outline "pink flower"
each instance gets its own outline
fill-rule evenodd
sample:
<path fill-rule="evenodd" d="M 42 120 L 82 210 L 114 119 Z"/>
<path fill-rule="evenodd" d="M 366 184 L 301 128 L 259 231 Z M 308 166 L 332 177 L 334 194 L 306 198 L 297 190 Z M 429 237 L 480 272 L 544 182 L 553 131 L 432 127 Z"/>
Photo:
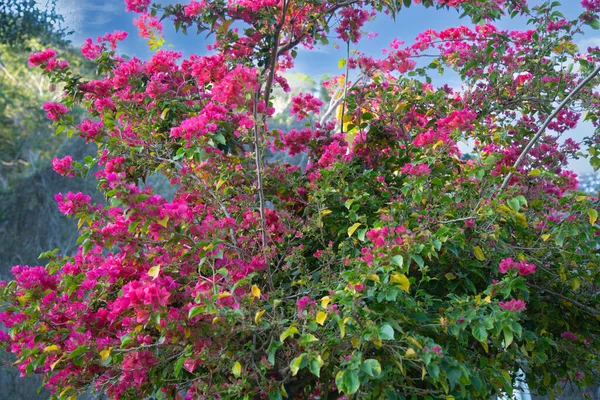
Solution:
<path fill-rule="evenodd" d="M 511 259 L 513 258 L 506 258 L 501 261 L 499 265 L 499 272 L 503 274 L 507 273 L 511 270 L 516 270 L 519 275 L 524 276 L 534 273 L 536 270 L 536 265 L 527 263 L 524 261 L 516 262 Z"/>
<path fill-rule="evenodd" d="M 95 122 L 89 119 L 84 119 L 77 127 L 81 132 L 81 136 L 88 140 L 93 140 L 101 131 L 103 127 L 103 123 L 101 121 Z"/>
<path fill-rule="evenodd" d="M 300 94 L 292 98 L 292 102 L 291 115 L 296 115 L 296 119 L 299 121 L 307 117 L 309 112 L 320 114 L 320 108 L 324 102 L 309 93 L 305 94 L 301 93 Z"/>
<path fill-rule="evenodd" d="M 94 44 L 91 38 L 87 38 L 81 50 L 83 56 L 91 60 L 94 60 L 98 58 L 102 53 L 103 47 L 95 44 Z"/>
<path fill-rule="evenodd" d="M 499 304 L 500 308 L 505 309 L 503 310 L 519 312 L 526 310 L 526 303 L 523 301 L 519 299 L 512 299 L 512 300 L 505 302 L 500 301 Z"/>
<path fill-rule="evenodd" d="M 561 338 L 564 338 L 569 339 L 573 341 L 577 341 L 577 337 L 574 333 L 569 331 L 566 331 L 561 334 Z"/>
<path fill-rule="evenodd" d="M 109 43 L 112 50 L 115 50 L 118 41 L 123 41 L 128 35 L 128 33 L 124 31 L 116 30 L 112 32 L 114 33 L 105 34 L 104 36 L 100 37 L 100 35 L 97 39 L 97 42 L 100 43 L 104 41 L 105 41 Z"/>
<path fill-rule="evenodd" d="M 43 107 L 44 110 L 47 111 L 46 117 L 54 121 L 58 121 L 60 117 L 68 112 L 70 110 L 66 106 L 60 103 L 54 102 L 46 102 Z"/>
<path fill-rule="evenodd" d="M 191 1 L 186 7 L 185 5 L 184 11 L 187 17 L 193 17 L 191 18 L 198 16 L 201 12 L 203 7 L 206 7 L 206 2 L 204 1 Z"/>
<path fill-rule="evenodd" d="M 296 304 L 298 309 L 298 313 L 302 313 L 305 309 L 310 303 L 311 301 L 310 297 L 306 296 L 304 296 L 296 302 Z"/>
<path fill-rule="evenodd" d="M 38 66 L 52 59 L 56 56 L 56 52 L 52 49 L 51 48 L 47 48 L 47 49 L 41 52 L 33 53 L 35 54 L 30 55 L 28 63 L 29 66 Z"/>
<path fill-rule="evenodd" d="M 70 177 L 74 177 L 76 173 L 73 169 L 73 161 L 71 156 L 67 156 L 59 160 L 56 156 L 52 161 L 52 164 L 54 171 L 63 176 Z"/>
<path fill-rule="evenodd" d="M 151 0 L 125 0 L 126 7 L 126 11 L 132 11 L 138 13 L 142 13 L 146 11 L 151 2 Z"/>
<path fill-rule="evenodd" d="M 161 22 L 156 18 L 144 13 L 138 18 L 134 20 L 134 25 L 138 27 L 138 32 L 140 36 L 147 39 L 151 37 L 156 34 L 161 34 L 163 31 L 163 26 Z"/>

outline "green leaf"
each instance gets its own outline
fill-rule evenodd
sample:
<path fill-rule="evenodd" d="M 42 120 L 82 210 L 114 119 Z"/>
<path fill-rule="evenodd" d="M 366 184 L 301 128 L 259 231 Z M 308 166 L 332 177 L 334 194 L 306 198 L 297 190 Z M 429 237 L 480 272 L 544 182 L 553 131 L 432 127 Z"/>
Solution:
<path fill-rule="evenodd" d="M 472 327 L 472 333 L 474 338 L 481 343 L 485 343 L 487 344 L 488 335 L 487 331 L 484 326 L 480 325 L 481 324 L 477 324 Z"/>
<path fill-rule="evenodd" d="M 374 378 L 378 378 L 381 374 L 381 366 L 379 362 L 377 360 L 373 359 L 366 359 L 361 365 L 361 370 L 365 372 L 368 375 Z"/>
<path fill-rule="evenodd" d="M 388 324 L 387 323 L 383 325 L 382 325 L 379 330 L 379 335 L 380 339 L 385 340 L 394 340 L 394 331 L 392 327 Z"/>
<path fill-rule="evenodd" d="M 188 313 L 188 318 L 190 319 L 195 317 L 205 312 L 205 310 L 206 310 L 204 306 L 195 306 L 191 308 Z"/>
<path fill-rule="evenodd" d="M 268 360 L 271 365 L 275 365 L 275 357 L 277 350 L 279 350 L 283 345 L 283 343 L 282 343 L 278 341 L 271 343 L 268 349 Z"/>
<path fill-rule="evenodd" d="M 319 355 L 317 359 L 312 359 L 309 364 L 309 368 L 310 370 L 315 376 L 320 377 L 320 369 L 324 363 L 320 355 Z"/>
<path fill-rule="evenodd" d="M 396 255 L 392 257 L 392 263 L 396 265 L 401 268 L 402 268 L 404 264 L 404 260 L 402 256 L 400 255 Z"/>
<path fill-rule="evenodd" d="M 344 68 L 347 62 L 348 61 L 344 58 L 338 61 L 338 68 Z"/>
<path fill-rule="evenodd" d="M 505 345 L 506 348 L 510 346 L 510 345 L 513 341 L 514 336 L 510 326 L 504 325 L 503 328 L 503 330 Z"/>
<path fill-rule="evenodd" d="M 335 379 L 337 388 L 345 394 L 349 395 L 355 393 L 358 389 L 360 385 L 359 381 L 358 376 L 354 371 L 348 370 L 338 372 Z"/>
<path fill-rule="evenodd" d="M 74 350 L 68 355 L 67 359 L 72 359 L 84 353 L 85 352 L 87 352 L 87 346 L 83 345 L 78 347 Z"/>
<path fill-rule="evenodd" d="M 185 357 L 180 357 L 176 362 L 174 366 L 174 374 L 177 378 L 179 375 L 186 357 L 184 356 Z"/>
<path fill-rule="evenodd" d="M 290 364 L 290 371 L 292 372 L 292 376 L 296 376 L 296 375 L 301 367 L 301 364 L 304 357 L 304 355 L 300 355 L 292 360 Z"/>
<path fill-rule="evenodd" d="M 320 340 L 312 334 L 303 334 L 298 340 L 298 344 L 304 347 L 305 347 L 310 343 L 315 342 Z"/>
<path fill-rule="evenodd" d="M 592 28 L 592 29 L 596 30 L 600 29 L 600 21 L 597 19 L 594 19 L 584 22 Z"/>

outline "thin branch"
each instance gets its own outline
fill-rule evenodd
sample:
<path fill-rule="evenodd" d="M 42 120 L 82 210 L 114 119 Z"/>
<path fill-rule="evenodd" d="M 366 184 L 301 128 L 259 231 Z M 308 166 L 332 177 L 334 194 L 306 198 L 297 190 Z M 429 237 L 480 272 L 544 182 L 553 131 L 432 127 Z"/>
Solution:
<path fill-rule="evenodd" d="M 588 313 L 597 317 L 600 316 L 600 311 L 593 308 L 582 303 L 578 301 L 565 296 L 557 292 L 555 292 L 547 288 L 544 288 L 531 283 L 525 283 L 529 286 L 539 290 L 540 291 L 544 291 L 553 296 L 559 297 L 560 298 L 575 305 L 580 309 Z"/>
<path fill-rule="evenodd" d="M 556 116 L 576 94 L 600 72 L 600 65 L 595 68 L 595 70 L 578 84 L 565 98 L 553 112 L 544 122 L 533 138 L 529 142 L 515 163 L 512 169 L 516 170 L 521 165 L 532 148 L 540 138 L 550 123 Z M 505 178 L 499 190 L 500 195 L 506 188 L 513 175 L 510 171 Z"/>

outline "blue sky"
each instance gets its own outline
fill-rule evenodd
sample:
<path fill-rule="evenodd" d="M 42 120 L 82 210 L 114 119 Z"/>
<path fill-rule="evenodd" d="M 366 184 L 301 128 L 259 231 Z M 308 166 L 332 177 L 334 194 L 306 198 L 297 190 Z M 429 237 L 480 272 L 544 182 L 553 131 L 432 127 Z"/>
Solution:
<path fill-rule="evenodd" d="M 121 52 L 144 59 L 151 55 L 146 42 L 136 34 L 136 28 L 132 23 L 137 14 L 125 12 L 124 0 L 58 0 L 59 10 L 66 18 L 69 25 L 75 32 L 71 39 L 74 45 L 80 45 L 88 37 L 94 38 L 117 29 L 128 31 L 130 36 L 118 47 Z M 382 15 L 365 26 L 365 31 L 380 33 L 373 39 L 365 38 L 354 48 L 369 55 L 380 56 L 382 51 L 395 37 L 410 44 L 417 34 L 428 28 L 439 30 L 449 27 L 468 24 L 468 20 L 460 20 L 457 10 L 435 10 L 413 5 L 412 7 L 402 9 L 394 21 L 390 17 Z M 345 45 L 338 49 L 331 45 L 310 51 L 299 49 L 295 71 L 317 78 L 326 73 L 335 75 L 342 72 L 338 67 L 338 60 L 345 57 Z M 171 49 L 184 52 L 184 56 L 195 53 L 200 54 L 206 53 L 206 46 L 211 40 L 206 40 L 204 34 L 187 36 L 180 34 L 175 34 L 169 22 L 165 21 L 165 37 Z M 588 33 L 578 44 L 583 51 L 589 45 L 600 46 L 600 35 L 593 31 Z M 581 125 L 570 133 L 570 136 L 579 139 L 592 133 L 591 125 Z M 577 173 L 593 171 L 586 160 L 574 160 L 570 165 Z M 499 28 L 508 29 L 524 28 L 513 21 L 509 20 L 499 24 Z M 566 7 L 563 11 L 567 17 L 575 17 L 581 8 L 577 7 Z M 435 81 L 453 83 L 453 75 L 447 75 Z M 562 0 L 564 5 L 577 5 L 580 0 Z M 162 0 L 162 4 L 175 2 L 172 0 Z M 535 4 L 535 0 L 529 0 L 530 5 Z"/>

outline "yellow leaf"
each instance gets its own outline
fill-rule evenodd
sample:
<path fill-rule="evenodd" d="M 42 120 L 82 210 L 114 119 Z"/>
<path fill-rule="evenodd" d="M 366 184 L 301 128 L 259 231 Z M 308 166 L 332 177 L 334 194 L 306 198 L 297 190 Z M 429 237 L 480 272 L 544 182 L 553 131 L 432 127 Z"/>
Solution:
<path fill-rule="evenodd" d="M 112 350 L 112 347 L 109 347 L 99 352 L 101 358 L 103 362 L 106 362 L 110 355 Z"/>
<path fill-rule="evenodd" d="M 415 350 L 412 348 L 408 348 L 405 353 L 405 357 L 407 358 L 411 358 L 415 356 L 416 354 Z"/>
<path fill-rule="evenodd" d="M 187 325 L 184 329 L 184 334 L 185 338 L 189 338 L 191 335 L 191 328 L 188 326 Z"/>
<path fill-rule="evenodd" d="M 254 321 L 257 325 L 258 324 L 262 316 L 265 312 L 265 310 L 261 310 L 255 313 Z"/>
<path fill-rule="evenodd" d="M 355 223 L 347 229 L 348 236 L 351 237 L 358 227 L 359 227 L 363 224 L 356 222 L 358 223 Z"/>
<path fill-rule="evenodd" d="M 21 296 L 17 296 L 17 300 L 18 300 L 21 306 L 25 306 L 26 303 L 28 299 L 28 296 L 23 295 Z"/>
<path fill-rule="evenodd" d="M 62 354 L 60 358 L 59 358 L 50 365 L 51 369 L 51 371 L 53 371 L 58 363 L 65 357 L 65 354 Z"/>
<path fill-rule="evenodd" d="M 403 274 L 401 274 L 397 272 L 393 272 L 390 277 L 390 282 L 395 283 L 397 283 L 399 288 L 407 292 L 408 294 L 410 287 L 410 282 L 408 278 Z"/>
<path fill-rule="evenodd" d="M 371 274 L 370 276 L 369 274 L 369 279 L 378 283 L 380 283 L 380 279 L 378 275 L 376 274 Z"/>
<path fill-rule="evenodd" d="M 530 176 L 531 176 L 535 177 L 540 175 L 541 174 L 541 170 L 537 169 L 535 169 L 531 170 L 528 174 Z"/>
<path fill-rule="evenodd" d="M 170 217 L 166 216 L 165 217 L 157 221 L 158 224 L 166 228 L 169 218 Z"/>
<path fill-rule="evenodd" d="M 408 337 L 408 340 L 414 344 L 419 348 L 422 349 L 423 347 L 421 343 L 416 340 L 416 339 L 412 337 Z"/>
<path fill-rule="evenodd" d="M 457 278 L 457 276 L 450 272 L 449 272 L 444 275 L 447 280 L 453 280 Z"/>
<path fill-rule="evenodd" d="M 487 304 L 491 303 L 491 296 L 489 295 L 485 297 L 483 301 L 486 303 L 489 303 Z"/>
<path fill-rule="evenodd" d="M 355 337 L 354 336 L 351 340 L 353 348 L 358 348 L 360 342 L 359 338 Z"/>
<path fill-rule="evenodd" d="M 139 332 L 143 329 L 143 325 L 137 325 L 134 329 L 135 332 Z"/>
<path fill-rule="evenodd" d="M 84 224 L 85 220 L 85 218 L 80 218 L 78 222 L 77 228 L 80 229 L 83 224 Z"/>
<path fill-rule="evenodd" d="M 324 216 L 328 215 L 332 213 L 332 211 L 328 209 L 323 209 L 322 211 L 321 209 L 320 215 L 323 216 Z"/>
<path fill-rule="evenodd" d="M 321 306 L 326 309 L 331 300 L 329 296 L 324 296 L 321 300 Z"/>
<path fill-rule="evenodd" d="M 156 266 L 151 267 L 148 272 L 148 275 L 154 279 L 156 279 L 158 276 L 160 272 L 160 265 L 156 265 Z"/>
<path fill-rule="evenodd" d="M 591 225 L 594 225 L 598 217 L 598 212 L 594 209 L 588 209 L 587 212 L 588 212 L 589 220 Z"/>
<path fill-rule="evenodd" d="M 232 296 L 230 292 L 224 291 L 226 292 L 222 292 L 217 295 L 217 299 L 219 299 Z"/>
<path fill-rule="evenodd" d="M 545 234 L 541 236 L 541 237 L 543 241 L 547 241 L 550 237 L 550 235 L 549 234 Z"/>
<path fill-rule="evenodd" d="M 481 248 L 482 247 L 476 246 L 473 249 L 475 257 L 480 261 L 485 261 L 485 256 Z"/>
<path fill-rule="evenodd" d="M 524 227 L 528 227 L 528 225 L 527 220 L 525 215 L 521 213 L 515 213 L 515 218 L 517 223 Z"/>
<path fill-rule="evenodd" d="M 484 342 L 480 342 L 481 345 L 484 349 L 486 353 L 489 353 L 489 349 L 488 344 Z"/>
<path fill-rule="evenodd" d="M 232 368 L 232 373 L 233 373 L 235 377 L 239 377 L 241 374 L 241 369 L 242 367 L 240 363 L 239 362 L 235 362 Z"/>
<path fill-rule="evenodd" d="M 316 316 L 316 322 L 321 325 L 323 325 L 327 317 L 327 313 L 323 312 L 324 311 L 319 311 Z"/>
<path fill-rule="evenodd" d="M 219 322 L 220 320 L 220 318 L 218 317 L 214 317 L 212 321 L 212 323 L 213 325 Z"/>
<path fill-rule="evenodd" d="M 291 326 L 283 332 L 280 336 L 280 341 L 283 342 L 284 342 L 286 338 L 294 334 L 295 334 L 299 333 L 298 329 L 294 326 Z"/>
<path fill-rule="evenodd" d="M 261 290 L 257 287 L 259 286 L 253 285 L 251 289 L 252 293 L 252 295 L 256 298 L 260 298 L 261 296 Z"/>
<path fill-rule="evenodd" d="M 57 345 L 51 345 L 44 348 L 43 352 L 48 352 L 60 350 L 59 349 Z"/>

